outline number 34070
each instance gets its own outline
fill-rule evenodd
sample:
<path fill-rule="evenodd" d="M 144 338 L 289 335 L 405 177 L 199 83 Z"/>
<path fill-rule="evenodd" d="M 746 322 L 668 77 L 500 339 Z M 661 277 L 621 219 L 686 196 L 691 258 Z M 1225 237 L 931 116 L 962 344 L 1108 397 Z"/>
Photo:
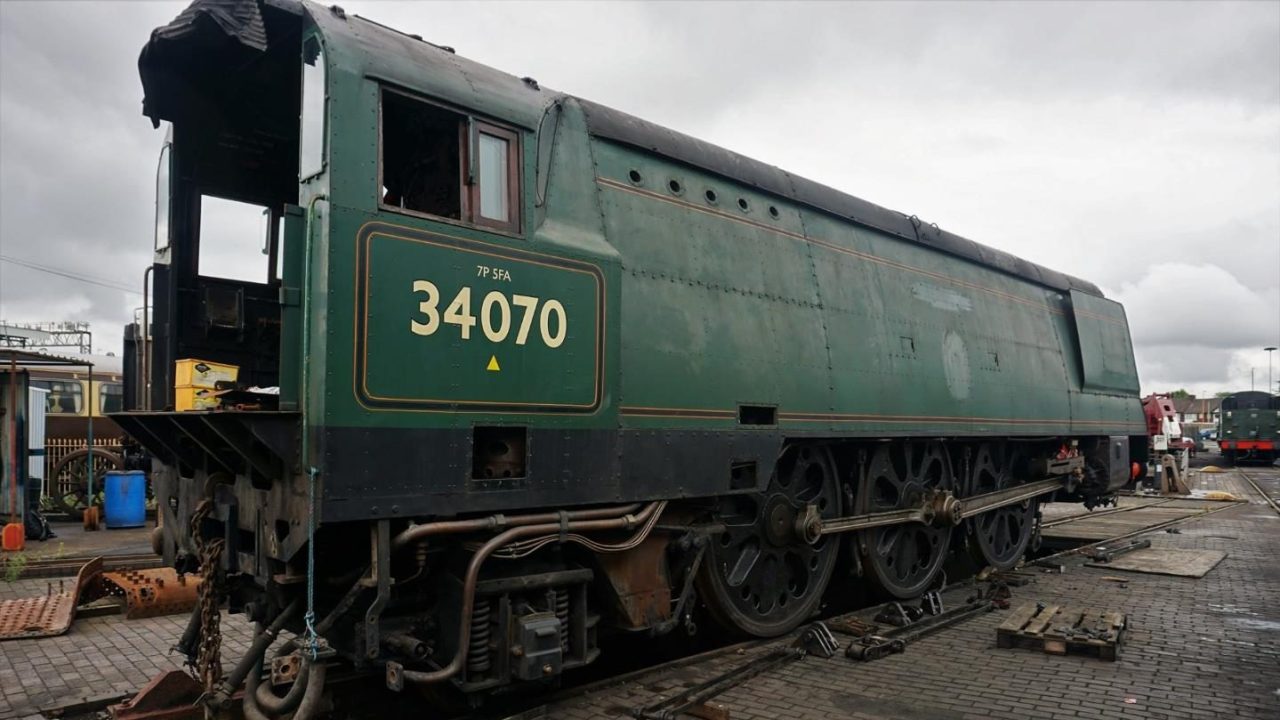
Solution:
<path fill-rule="evenodd" d="M 487 292 L 480 304 L 478 319 L 472 312 L 472 292 L 470 287 L 463 286 L 441 315 L 439 310 L 440 294 L 438 287 L 430 281 L 419 279 L 412 282 L 412 293 L 426 295 L 418 304 L 419 317 L 411 318 L 411 333 L 428 337 L 438 331 L 442 323 L 458 325 L 462 340 L 470 340 L 473 327 L 479 324 L 484 336 L 491 342 L 498 343 L 507 340 L 513 328 L 514 309 L 520 311 L 515 334 L 515 344 L 526 345 L 536 316 L 541 341 L 549 348 L 556 348 L 562 345 L 566 337 L 567 323 L 565 309 L 561 302 L 553 299 L 541 300 L 537 297 L 515 294 L 509 297 L 500 291 Z"/>

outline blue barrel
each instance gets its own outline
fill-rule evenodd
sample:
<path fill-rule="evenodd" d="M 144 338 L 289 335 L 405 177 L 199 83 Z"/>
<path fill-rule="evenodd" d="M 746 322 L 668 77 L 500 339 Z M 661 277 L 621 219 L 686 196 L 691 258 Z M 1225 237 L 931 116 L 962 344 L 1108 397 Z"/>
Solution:
<path fill-rule="evenodd" d="M 130 471 L 107 471 L 104 483 L 104 518 L 106 527 L 110 529 L 140 527 L 145 526 L 145 511 L 146 479 L 145 472 L 138 470 Z"/>

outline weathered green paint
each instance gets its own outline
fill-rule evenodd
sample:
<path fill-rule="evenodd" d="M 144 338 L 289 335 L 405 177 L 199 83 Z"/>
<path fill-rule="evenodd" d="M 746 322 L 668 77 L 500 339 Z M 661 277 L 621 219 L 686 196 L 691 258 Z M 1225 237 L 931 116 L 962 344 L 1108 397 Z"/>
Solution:
<path fill-rule="evenodd" d="M 303 209 L 296 206 L 288 206 L 285 211 L 280 253 L 283 253 L 280 294 L 281 310 L 280 375 L 279 381 L 281 409 L 297 409 L 299 400 L 302 341 L 301 337 L 303 324 L 302 297 L 306 221 Z"/>
<path fill-rule="evenodd" d="M 788 431 L 869 436 L 911 429 L 930 435 L 1140 434 L 1143 425 L 1126 321 L 1118 304 L 1082 293 L 1067 294 L 845 221 L 642 151 L 589 136 L 577 101 L 459 59 L 411 38 L 396 36 L 398 54 L 370 53 L 367 36 L 386 31 L 312 8 L 329 68 L 328 172 L 305 185 L 302 202 L 322 192 L 312 243 L 310 424 L 351 427 L 464 427 L 487 421 L 574 428 L 661 427 L 735 428 L 739 404 L 771 405 Z M 523 143 L 524 229 L 518 237 L 377 208 L 378 96 L 383 82 L 520 129 Z M 464 342 L 456 325 L 444 325 L 428 338 L 409 331 L 422 295 L 411 291 L 414 279 L 428 279 L 439 288 L 441 313 L 463 285 L 471 288 L 473 315 L 490 290 L 559 299 L 569 315 L 569 336 L 562 348 L 489 342 L 478 324 Z M 554 144 L 544 141 L 543 167 L 539 168 L 537 128 L 552 101 L 562 102 Z M 477 276 L 481 251 L 512 274 L 510 284 Z M 387 230 L 373 237 L 363 278 L 361 232 L 371 222 Z M 550 173 L 545 204 L 535 206 L 533 190 L 540 173 Z M 533 403 L 531 410 L 486 411 L 487 403 Z M 553 258 L 587 273 L 528 263 L 534 257 Z M 409 399 L 400 408 L 367 402 L 373 397 Z M 604 313 L 599 327 L 579 321 L 595 309 Z M 361 311 L 368 313 L 368 345 L 361 336 Z M 500 373 L 486 370 L 490 356 L 499 359 Z"/>

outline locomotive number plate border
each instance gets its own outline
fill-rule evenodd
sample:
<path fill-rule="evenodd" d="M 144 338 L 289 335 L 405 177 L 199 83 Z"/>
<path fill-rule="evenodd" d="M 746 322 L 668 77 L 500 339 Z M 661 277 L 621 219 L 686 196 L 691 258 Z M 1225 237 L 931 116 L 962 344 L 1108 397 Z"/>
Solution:
<path fill-rule="evenodd" d="M 604 350 L 606 339 L 606 280 L 599 267 L 590 263 L 507 247 L 447 234 L 375 221 L 364 224 L 356 233 L 354 335 L 353 340 L 353 388 L 358 404 L 373 411 L 477 413 L 566 414 L 592 414 L 600 408 L 604 394 L 603 379 Z M 369 254 L 372 241 L 377 237 L 423 244 L 483 256 L 585 274 L 595 280 L 595 334 L 593 396 L 590 403 L 528 403 L 508 401 L 392 397 L 375 395 L 367 388 L 367 373 L 369 293 Z"/>

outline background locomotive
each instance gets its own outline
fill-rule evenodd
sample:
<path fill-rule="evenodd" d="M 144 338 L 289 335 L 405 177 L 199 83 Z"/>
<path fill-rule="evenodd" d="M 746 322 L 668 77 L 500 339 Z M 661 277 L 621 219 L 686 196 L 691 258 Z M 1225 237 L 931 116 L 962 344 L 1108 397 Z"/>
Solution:
<path fill-rule="evenodd" d="M 1015 564 L 1033 538 L 1038 502 L 1048 497 L 1103 503 L 1145 458 L 1145 429 L 1126 314 L 1094 286 L 695 139 L 458 57 L 453 51 L 332 8 L 276 0 L 196 3 L 154 34 L 139 59 L 148 117 L 173 124 L 160 166 L 149 406 L 115 416 L 154 455 L 167 556 L 182 568 L 207 567 L 238 612 L 302 633 L 305 606 L 330 650 L 355 667 L 385 673 L 389 687 L 447 682 L 467 692 L 545 681 L 595 659 L 600 632 L 669 632 L 702 606 L 730 630 L 763 636 L 786 632 L 813 614 L 829 586 L 868 581 L 891 596 L 912 597 L 936 585 L 948 553 L 962 549 L 999 568 Z M 198 264 L 202 197 L 258 204 L 269 214 L 265 284 L 204 277 Z M 173 412 L 173 364 L 186 357 L 238 365 L 242 384 L 280 388 L 274 410 Z M 210 679 L 210 625 L 197 612 L 182 643 Z M 300 691 L 283 701 L 260 688 L 249 693 L 251 713 L 297 706 Z M 216 703 L 251 672 L 263 639 L 210 697 Z M 324 680 L 321 662 L 297 685 L 313 698 Z M 862 580 L 833 579 L 840 554 Z"/>
<path fill-rule="evenodd" d="M 1258 391 L 1241 391 L 1223 398 L 1221 406 L 1217 431 L 1220 451 L 1228 464 L 1240 462 L 1257 462 L 1269 464 L 1280 458 L 1280 397 Z"/>

